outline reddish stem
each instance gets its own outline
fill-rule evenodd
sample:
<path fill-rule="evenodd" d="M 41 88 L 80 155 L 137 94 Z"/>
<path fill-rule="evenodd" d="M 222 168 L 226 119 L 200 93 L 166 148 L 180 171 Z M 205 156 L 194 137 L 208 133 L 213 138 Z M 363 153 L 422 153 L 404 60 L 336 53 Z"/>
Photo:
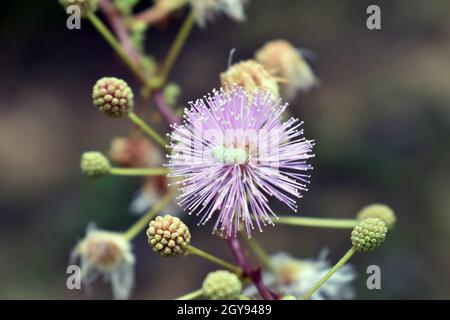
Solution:
<path fill-rule="evenodd" d="M 110 0 L 99 0 L 99 8 L 106 18 L 117 36 L 124 50 L 128 54 L 132 61 L 136 64 L 140 63 L 140 54 L 136 50 L 132 42 L 128 31 L 123 18 L 116 9 Z"/>
<path fill-rule="evenodd" d="M 261 269 L 252 270 L 252 269 L 245 255 L 242 250 L 239 242 L 236 237 L 230 237 L 226 239 L 226 240 L 230 248 L 237 263 L 243 271 L 243 275 L 249 277 L 252 281 L 259 292 L 262 298 L 266 300 L 273 300 L 277 297 L 267 288 L 263 282 L 261 273 Z"/>
<path fill-rule="evenodd" d="M 175 123 L 179 123 L 180 121 L 180 117 L 174 113 L 172 109 L 167 104 L 163 95 L 161 91 L 158 90 L 153 93 L 153 97 L 156 105 L 159 110 L 163 116 L 170 124 Z"/>

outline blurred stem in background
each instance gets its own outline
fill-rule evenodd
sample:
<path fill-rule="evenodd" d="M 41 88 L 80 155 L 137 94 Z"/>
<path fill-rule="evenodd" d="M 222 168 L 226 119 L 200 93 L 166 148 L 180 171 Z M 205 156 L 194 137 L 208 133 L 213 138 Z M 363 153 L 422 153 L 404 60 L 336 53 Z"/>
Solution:
<path fill-rule="evenodd" d="M 351 229 L 356 226 L 358 220 L 354 219 L 332 219 L 320 218 L 298 217 L 280 217 L 273 221 L 277 224 L 281 224 L 297 226 L 317 227 L 328 228 L 332 228 Z"/>
<path fill-rule="evenodd" d="M 158 176 L 165 175 L 170 171 L 166 168 L 162 168 L 157 167 L 151 168 L 118 168 L 114 167 L 110 169 L 110 174 L 114 175 L 129 176 Z"/>
<path fill-rule="evenodd" d="M 130 241 L 138 235 L 160 211 L 162 211 L 173 199 L 175 195 L 171 192 L 170 192 L 162 198 L 161 201 L 157 202 L 151 210 L 150 210 L 144 215 L 124 233 L 124 238 Z"/>

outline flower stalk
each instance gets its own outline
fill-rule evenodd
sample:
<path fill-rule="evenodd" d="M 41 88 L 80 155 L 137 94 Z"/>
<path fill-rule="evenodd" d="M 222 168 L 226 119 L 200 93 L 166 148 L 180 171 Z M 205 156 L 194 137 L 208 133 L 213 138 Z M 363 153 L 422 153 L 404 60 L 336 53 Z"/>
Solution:
<path fill-rule="evenodd" d="M 164 168 L 154 167 L 156 168 L 120 168 L 112 167 L 110 170 L 110 174 L 114 175 L 125 176 L 160 176 L 165 175 L 168 173 L 168 169 Z"/>
<path fill-rule="evenodd" d="M 351 229 L 359 222 L 355 219 L 332 219 L 320 218 L 298 217 L 279 217 L 278 219 L 274 219 L 275 224 L 282 224 L 296 226 L 316 227 L 327 228 Z"/>
<path fill-rule="evenodd" d="M 189 245 L 186 251 L 186 255 L 191 254 L 192 254 L 196 255 L 216 264 L 221 266 L 226 269 L 240 276 L 243 274 L 243 270 L 241 268 L 213 255 L 206 252 L 191 245 Z"/>
<path fill-rule="evenodd" d="M 166 144 L 166 140 L 154 130 L 147 125 L 140 117 L 133 112 L 129 112 L 131 113 L 128 113 L 128 116 L 132 122 L 138 126 L 152 138 L 161 146 L 165 149 L 166 148 L 167 148 Z"/>
<path fill-rule="evenodd" d="M 327 280 L 341 267 L 350 259 L 357 250 L 353 247 L 352 248 L 348 250 L 346 254 L 324 275 L 322 279 L 313 286 L 301 299 L 306 300 L 310 298 Z"/>

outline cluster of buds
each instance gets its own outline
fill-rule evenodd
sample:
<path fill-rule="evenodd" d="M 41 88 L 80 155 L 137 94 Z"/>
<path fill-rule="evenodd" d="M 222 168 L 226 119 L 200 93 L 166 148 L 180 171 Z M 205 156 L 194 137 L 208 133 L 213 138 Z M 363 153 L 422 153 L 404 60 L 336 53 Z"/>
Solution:
<path fill-rule="evenodd" d="M 190 244 L 191 236 L 188 228 L 179 218 L 168 215 L 163 216 L 165 217 L 159 216 L 151 221 L 147 230 L 148 242 L 154 251 L 158 252 L 163 256 L 173 256 L 183 254 Z"/>
<path fill-rule="evenodd" d="M 231 300 L 238 299 L 241 293 L 242 289 L 242 283 L 237 275 L 226 270 L 220 270 L 209 273 L 204 280 L 202 286 L 202 292 L 204 296 L 211 300 Z"/>
<path fill-rule="evenodd" d="M 353 247 L 357 250 L 363 252 L 370 252 L 374 250 L 380 246 L 384 242 L 388 229 L 385 222 L 378 218 L 373 217 L 369 217 L 359 222 L 354 228 L 351 234 L 351 239 Z"/>
<path fill-rule="evenodd" d="M 92 96 L 94 104 L 100 111 L 111 117 L 121 117 L 131 112 L 134 106 L 133 93 L 131 89 L 124 80 L 113 77 L 104 77 L 97 81 L 93 88 Z"/>
<path fill-rule="evenodd" d="M 91 178 L 98 178 L 108 174 L 111 170 L 111 166 L 109 161 L 102 153 L 94 151 L 89 151 L 91 152 L 86 152 L 82 154 L 81 160 L 81 164 L 80 164 L 83 174 Z"/>

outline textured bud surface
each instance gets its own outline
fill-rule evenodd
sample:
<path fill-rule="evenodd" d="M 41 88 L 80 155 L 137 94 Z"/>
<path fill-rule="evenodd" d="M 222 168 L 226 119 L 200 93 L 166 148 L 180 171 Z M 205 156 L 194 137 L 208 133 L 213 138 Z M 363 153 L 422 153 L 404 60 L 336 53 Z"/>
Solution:
<path fill-rule="evenodd" d="M 125 115 L 132 111 L 134 105 L 133 98 L 133 92 L 126 82 L 120 79 L 113 77 L 104 77 L 97 81 L 93 89 L 92 96 L 94 105 L 102 112 L 112 117 L 120 117 Z"/>
<path fill-rule="evenodd" d="M 203 282 L 202 286 L 203 294 L 206 297 L 211 300 L 229 300 L 238 299 L 242 289 L 242 283 L 237 275 L 226 270 L 219 270 L 214 272 L 209 273 Z"/>
<path fill-rule="evenodd" d="M 94 151 L 89 152 L 82 153 L 81 162 L 81 169 L 84 175 L 92 178 L 96 178 L 101 177 L 109 173 L 111 167 L 109 161 L 102 153 Z"/>
<path fill-rule="evenodd" d="M 159 216 L 150 222 L 147 232 L 148 240 L 154 251 L 159 253 L 164 256 L 173 256 L 184 253 L 185 249 L 189 246 L 191 237 L 189 229 L 179 218 L 168 215 L 164 216 Z"/>
<path fill-rule="evenodd" d="M 385 239 L 387 232 L 387 228 L 385 223 L 381 219 L 377 218 L 368 218 L 359 222 L 354 228 L 351 234 L 351 238 L 353 247 L 359 251 L 366 252 L 372 251 L 381 245 Z"/>
<path fill-rule="evenodd" d="M 97 8 L 98 0 L 60 0 L 60 3 L 66 8 L 72 5 L 75 5 L 79 7 L 81 12 L 81 15 L 85 17 L 86 16 L 91 13 L 95 12 Z"/>
<path fill-rule="evenodd" d="M 282 299 L 279 300 L 297 300 L 297 298 L 295 296 L 291 295 L 286 295 L 280 298 Z"/>
<path fill-rule="evenodd" d="M 392 229 L 396 221 L 396 217 L 394 211 L 389 207 L 385 205 L 381 204 L 373 204 L 367 206 L 360 210 L 357 216 L 357 220 L 361 221 L 367 218 L 378 218 L 384 221 L 389 229 Z"/>
<path fill-rule="evenodd" d="M 222 86 L 231 88 L 233 85 L 237 85 L 245 89 L 250 96 L 260 89 L 266 89 L 270 91 L 273 99 L 279 98 L 279 90 L 278 85 L 274 77 L 267 72 L 262 65 L 253 60 L 248 60 L 233 65 L 226 71 L 220 74 Z"/>

